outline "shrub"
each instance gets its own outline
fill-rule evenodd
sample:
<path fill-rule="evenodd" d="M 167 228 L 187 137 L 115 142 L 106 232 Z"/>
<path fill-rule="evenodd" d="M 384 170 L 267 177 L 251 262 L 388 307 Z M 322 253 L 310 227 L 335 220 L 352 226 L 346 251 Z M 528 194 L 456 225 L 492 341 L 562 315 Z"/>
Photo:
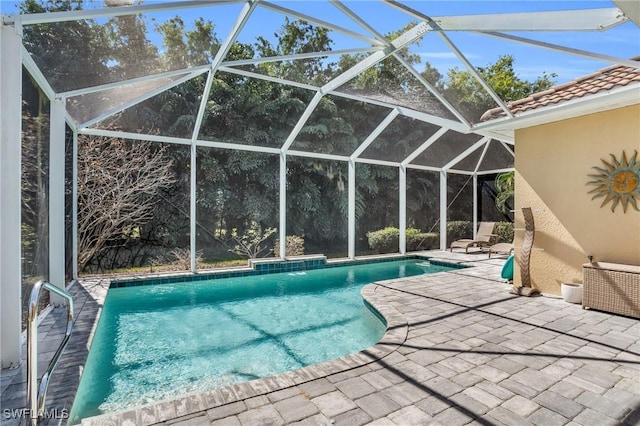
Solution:
<path fill-rule="evenodd" d="M 367 233 L 368 240 L 370 248 L 376 252 L 381 254 L 386 253 L 399 252 L 399 229 L 394 227 L 388 227 L 383 229 Z M 407 228 L 406 233 L 406 243 L 407 251 L 411 251 L 426 250 L 438 247 L 439 241 L 439 234 L 435 233 L 422 233 L 419 229 L 413 228 Z"/>
<path fill-rule="evenodd" d="M 447 241 L 450 242 L 466 238 L 472 238 L 473 236 L 472 221 L 451 221 L 447 223 Z"/>
<path fill-rule="evenodd" d="M 497 222 L 493 232 L 498 235 L 498 242 L 505 242 L 512 243 L 514 236 L 514 226 L 512 222 L 503 222 Z"/>
<path fill-rule="evenodd" d="M 273 234 L 277 232 L 277 228 L 267 228 L 263 231 L 258 223 L 253 223 L 250 228 L 246 230 L 244 234 L 239 234 L 236 228 L 232 229 L 231 235 L 231 239 L 235 242 L 235 246 L 228 251 L 238 255 L 252 259 L 258 258 L 261 254 L 263 258 L 271 252 L 267 250 L 266 254 L 262 253 L 267 249 L 267 245 L 263 245 Z"/>
<path fill-rule="evenodd" d="M 304 238 L 300 236 L 294 235 L 286 236 L 286 257 L 297 256 L 304 255 Z M 276 257 L 280 257 L 280 248 L 279 239 L 277 239 L 274 246 L 274 253 Z"/>
<path fill-rule="evenodd" d="M 414 233 L 407 229 L 407 251 L 414 251 L 434 249 L 439 247 L 439 233 L 424 233 L 418 232 Z"/>
<path fill-rule="evenodd" d="M 375 231 L 371 231 L 366 234 L 368 239 L 369 247 L 379 254 L 397 252 L 399 251 L 399 229 L 394 227 L 388 227 L 383 229 Z"/>

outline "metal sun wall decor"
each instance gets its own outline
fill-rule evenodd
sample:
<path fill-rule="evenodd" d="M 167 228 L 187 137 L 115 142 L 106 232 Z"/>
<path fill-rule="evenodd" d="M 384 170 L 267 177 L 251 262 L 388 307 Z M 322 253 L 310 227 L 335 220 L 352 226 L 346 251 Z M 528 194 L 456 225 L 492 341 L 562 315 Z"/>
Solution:
<path fill-rule="evenodd" d="M 620 161 L 612 154 L 610 154 L 611 162 L 601 160 L 605 167 L 591 167 L 599 172 L 596 174 L 587 175 L 594 180 L 587 182 L 587 185 L 595 185 L 596 187 L 587 193 L 594 194 L 592 200 L 598 198 L 605 197 L 600 207 L 612 201 L 611 209 L 612 213 L 620 203 L 625 214 L 629 204 L 636 210 L 640 211 L 638 204 L 638 200 L 640 200 L 640 161 L 637 160 L 637 151 L 628 159 L 626 154 L 623 150 Z"/>

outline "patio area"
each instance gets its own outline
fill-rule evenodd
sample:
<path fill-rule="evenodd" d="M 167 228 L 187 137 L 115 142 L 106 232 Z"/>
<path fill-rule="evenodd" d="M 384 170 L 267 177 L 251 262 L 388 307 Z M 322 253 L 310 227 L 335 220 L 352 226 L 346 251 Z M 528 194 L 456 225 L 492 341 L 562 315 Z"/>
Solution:
<path fill-rule="evenodd" d="M 203 393 L 195 394 L 126 412 L 94 418 L 86 424 L 264 425 L 268 424 L 347 425 L 367 424 L 384 425 L 434 424 L 449 425 L 479 424 L 483 425 L 518 424 L 555 425 L 632 425 L 640 423 L 640 321 L 591 310 L 584 310 L 555 296 L 521 297 L 509 294 L 509 286 L 499 277 L 504 258 L 487 259 L 486 254 L 464 254 L 435 251 L 423 253 L 432 258 L 473 266 L 452 272 L 386 281 L 366 286 L 361 294 L 387 318 L 389 328 L 382 342 L 366 351 L 285 374 Z M 47 405 L 48 410 L 70 409 L 98 309 L 106 292 L 107 280 L 88 280 L 72 287 L 78 314 L 71 342 L 52 378 Z M 2 408 L 24 408 L 25 378 L 22 369 L 2 371 Z M 64 320 L 61 309 L 41 324 L 41 367 L 45 365 L 62 334 Z M 9 419 L 4 415 L 3 424 L 20 424 L 20 419 Z"/>

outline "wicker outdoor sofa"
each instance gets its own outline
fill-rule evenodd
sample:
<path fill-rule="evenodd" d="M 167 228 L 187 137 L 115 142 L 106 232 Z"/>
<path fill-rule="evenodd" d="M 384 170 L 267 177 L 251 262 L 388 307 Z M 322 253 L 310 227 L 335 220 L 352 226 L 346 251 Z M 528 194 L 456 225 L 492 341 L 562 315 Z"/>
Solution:
<path fill-rule="evenodd" d="M 640 266 L 629 265 L 601 262 L 583 264 L 583 308 L 590 308 L 633 317 L 640 318 Z"/>

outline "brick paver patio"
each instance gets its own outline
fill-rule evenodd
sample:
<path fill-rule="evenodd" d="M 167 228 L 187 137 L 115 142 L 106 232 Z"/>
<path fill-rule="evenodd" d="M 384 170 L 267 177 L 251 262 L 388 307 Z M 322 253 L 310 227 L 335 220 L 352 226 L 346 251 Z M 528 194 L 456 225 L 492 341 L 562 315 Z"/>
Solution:
<path fill-rule="evenodd" d="M 363 296 L 386 317 L 389 329 L 380 343 L 367 351 L 281 375 L 207 392 L 195 394 L 125 412 L 88 419 L 90 424 L 265 425 L 297 424 L 304 425 L 518 425 L 640 425 L 640 320 L 590 310 L 547 296 L 526 298 L 508 294 L 509 286 L 500 280 L 499 273 L 504 259 L 486 260 L 486 255 L 428 252 L 429 256 L 467 263 L 474 267 L 453 272 L 399 279 L 372 284 L 363 288 Z M 52 378 L 47 405 L 48 409 L 70 408 L 98 310 L 106 292 L 107 281 L 93 280 L 73 287 L 75 302 L 79 311 L 72 341 Z M 25 378 L 22 369 L 2 371 L 2 409 L 24 408 Z M 62 310 L 57 310 L 40 325 L 41 347 L 48 347 L 40 361 L 43 369 L 62 335 L 64 324 Z M 3 415 L 3 424 L 19 424 L 20 420 Z"/>

